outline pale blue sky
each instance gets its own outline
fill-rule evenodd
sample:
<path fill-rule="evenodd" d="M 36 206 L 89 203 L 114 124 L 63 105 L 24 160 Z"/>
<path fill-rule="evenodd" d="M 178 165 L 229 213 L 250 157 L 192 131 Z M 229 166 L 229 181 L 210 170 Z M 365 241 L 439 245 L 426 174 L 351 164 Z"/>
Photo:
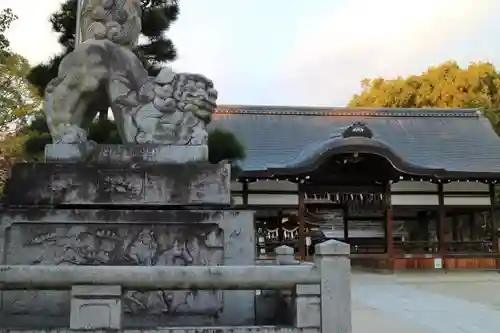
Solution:
<path fill-rule="evenodd" d="M 497 26 L 500 0 L 248 0 L 181 0 L 181 16 L 169 33 L 179 51 L 179 59 L 172 65 L 176 69 L 203 73 L 213 78 L 220 93 L 220 103 L 245 104 L 317 105 L 341 106 L 346 104 L 352 94 L 359 90 L 359 81 L 365 77 L 405 75 L 420 72 L 430 65 L 453 59 L 465 64 L 471 61 L 491 61 L 500 66 L 500 30 Z M 0 7 L 11 7 L 20 17 L 9 33 L 13 48 L 34 63 L 45 60 L 58 51 L 56 36 L 51 32 L 48 17 L 63 0 L 0 0 Z"/>

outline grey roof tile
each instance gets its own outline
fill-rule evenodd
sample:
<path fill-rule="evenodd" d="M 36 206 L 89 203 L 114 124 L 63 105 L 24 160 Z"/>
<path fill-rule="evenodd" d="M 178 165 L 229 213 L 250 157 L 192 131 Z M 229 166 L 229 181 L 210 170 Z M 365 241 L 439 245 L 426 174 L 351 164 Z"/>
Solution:
<path fill-rule="evenodd" d="M 293 164 L 307 150 L 339 135 L 355 121 L 363 121 L 373 132 L 373 139 L 384 143 L 409 164 L 430 169 L 442 169 L 455 172 L 500 173 L 500 139 L 493 130 L 488 120 L 478 110 L 418 109 L 371 109 L 268 107 L 264 106 L 220 106 L 210 127 L 227 129 L 235 133 L 246 147 L 247 157 L 243 164 L 244 171 L 259 171 L 279 165 Z"/>

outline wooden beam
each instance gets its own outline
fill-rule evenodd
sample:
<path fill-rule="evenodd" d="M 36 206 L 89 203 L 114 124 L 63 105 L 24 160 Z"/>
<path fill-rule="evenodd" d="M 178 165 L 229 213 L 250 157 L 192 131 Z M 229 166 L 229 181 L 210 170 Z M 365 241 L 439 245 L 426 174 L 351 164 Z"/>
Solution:
<path fill-rule="evenodd" d="M 386 244 L 386 251 L 388 258 L 388 269 L 393 269 L 394 255 L 393 232 L 393 214 L 391 196 L 391 186 L 390 182 L 385 183 L 384 196 L 384 215 L 385 219 L 384 220 Z"/>
<path fill-rule="evenodd" d="M 490 208 L 491 215 L 492 241 L 492 249 L 494 253 L 500 253 L 499 249 L 498 240 L 498 226 L 496 210 L 497 206 L 496 201 L 495 185 L 493 184 L 489 184 L 489 189 L 491 205 Z"/>
<path fill-rule="evenodd" d="M 377 181 L 381 181 L 390 177 L 386 177 L 374 178 L 373 176 L 361 175 L 355 175 L 355 176 L 343 174 L 336 174 L 332 175 L 320 175 L 316 176 L 312 175 L 310 176 L 311 178 L 306 183 L 310 185 L 331 186 L 375 186 Z"/>
<path fill-rule="evenodd" d="M 299 184 L 299 198 L 298 213 L 299 235 L 299 239 L 298 250 L 300 258 L 303 261 L 306 257 L 306 251 L 305 218 L 305 192 Z"/>
<path fill-rule="evenodd" d="M 328 193 L 381 193 L 384 189 L 383 185 L 370 184 L 354 185 L 330 185 L 332 186 L 321 184 L 322 185 L 317 185 L 313 183 L 305 183 L 303 186 L 305 192 L 310 193 L 319 193 L 323 192 Z"/>

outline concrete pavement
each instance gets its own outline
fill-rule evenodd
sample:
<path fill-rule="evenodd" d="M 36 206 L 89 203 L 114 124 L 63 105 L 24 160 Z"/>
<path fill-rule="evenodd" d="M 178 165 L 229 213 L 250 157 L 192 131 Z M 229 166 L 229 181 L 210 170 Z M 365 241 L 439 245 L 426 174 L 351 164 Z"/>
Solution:
<path fill-rule="evenodd" d="M 495 333 L 500 332 L 500 274 L 494 273 L 407 273 L 392 275 L 385 275 L 353 273 L 352 286 L 353 308 L 353 333 L 378 332 L 392 332 L 401 331 L 411 333 Z"/>

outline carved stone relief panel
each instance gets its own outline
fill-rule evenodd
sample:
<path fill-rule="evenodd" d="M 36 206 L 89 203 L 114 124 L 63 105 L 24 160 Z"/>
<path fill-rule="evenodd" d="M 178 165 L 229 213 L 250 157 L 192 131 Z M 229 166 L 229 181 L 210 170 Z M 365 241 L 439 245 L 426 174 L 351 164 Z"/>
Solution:
<path fill-rule="evenodd" d="M 24 223 L 11 225 L 5 232 L 4 253 L 3 263 L 13 265 L 124 265 L 141 266 L 198 265 L 207 266 L 220 265 L 224 263 L 224 231 L 215 224 L 69 224 L 56 223 L 46 224 Z M 222 291 L 159 291 L 149 292 L 127 291 L 124 296 L 125 325 L 132 326 L 174 325 L 189 322 L 200 325 L 213 323 L 223 309 Z M 3 293 L 0 311 L 0 321 L 8 320 L 14 326 L 36 325 L 41 322 L 46 326 L 65 326 L 69 311 L 69 291 L 7 291 Z"/>

